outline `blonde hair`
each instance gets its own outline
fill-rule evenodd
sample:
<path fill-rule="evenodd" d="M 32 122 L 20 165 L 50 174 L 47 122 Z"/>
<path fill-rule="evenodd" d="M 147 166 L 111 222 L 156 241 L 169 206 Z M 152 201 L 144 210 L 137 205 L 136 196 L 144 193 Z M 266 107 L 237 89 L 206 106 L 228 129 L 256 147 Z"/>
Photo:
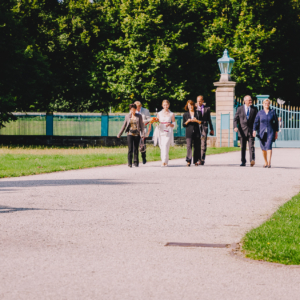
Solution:
<path fill-rule="evenodd" d="M 139 101 L 135 101 L 134 104 L 136 104 L 138 106 L 142 106 L 141 102 Z"/>
<path fill-rule="evenodd" d="M 169 101 L 165 99 L 165 100 L 162 101 L 162 105 L 165 103 L 163 102 L 167 102 L 170 107 L 170 102 Z"/>
<path fill-rule="evenodd" d="M 264 104 L 265 101 L 269 101 L 269 104 L 271 104 L 271 100 L 267 98 L 268 99 L 264 99 L 263 102 Z"/>

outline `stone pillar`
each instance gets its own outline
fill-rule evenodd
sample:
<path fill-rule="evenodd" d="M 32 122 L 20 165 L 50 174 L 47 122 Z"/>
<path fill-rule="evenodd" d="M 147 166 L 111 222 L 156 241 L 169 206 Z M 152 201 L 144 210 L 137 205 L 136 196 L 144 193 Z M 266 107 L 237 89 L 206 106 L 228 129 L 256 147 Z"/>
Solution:
<path fill-rule="evenodd" d="M 235 90 L 236 82 L 230 81 L 220 81 L 213 84 L 217 87 L 216 92 L 216 126 L 216 138 L 217 136 L 216 145 L 218 147 L 228 147 L 228 137 L 230 137 L 229 143 L 230 147 L 234 147 L 234 136 L 235 132 L 233 130 L 234 106 L 235 94 Z M 230 114 L 230 125 L 229 123 L 230 130 L 222 130 L 222 143 L 220 146 L 220 136 L 221 118 L 221 114 Z"/>

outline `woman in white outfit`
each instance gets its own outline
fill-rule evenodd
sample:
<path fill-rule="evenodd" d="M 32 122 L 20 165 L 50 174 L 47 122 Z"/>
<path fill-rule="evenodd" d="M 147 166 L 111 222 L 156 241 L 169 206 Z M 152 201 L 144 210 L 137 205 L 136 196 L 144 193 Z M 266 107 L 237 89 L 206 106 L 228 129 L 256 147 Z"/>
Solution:
<path fill-rule="evenodd" d="M 170 146 L 174 146 L 174 138 L 173 129 L 175 126 L 175 117 L 173 113 L 169 110 L 170 104 L 171 103 L 167 100 L 163 100 L 162 104 L 163 110 L 162 110 L 158 113 L 157 118 L 158 118 L 160 123 L 156 128 L 153 136 L 154 144 L 155 145 L 156 145 L 158 141 L 161 152 L 162 167 L 164 167 L 168 166 L 169 154 L 169 150 Z"/>

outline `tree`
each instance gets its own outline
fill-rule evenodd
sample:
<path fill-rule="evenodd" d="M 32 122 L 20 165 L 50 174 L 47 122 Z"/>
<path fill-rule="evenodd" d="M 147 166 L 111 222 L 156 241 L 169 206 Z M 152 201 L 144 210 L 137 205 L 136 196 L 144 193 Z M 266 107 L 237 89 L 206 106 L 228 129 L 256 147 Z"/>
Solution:
<path fill-rule="evenodd" d="M 24 27 L 21 21 L 14 10 L 17 2 L 12 1 L 4 1 L 0 2 L 0 54 L 1 66 L 0 89 L 0 128 L 6 122 L 15 119 L 11 112 L 18 110 L 29 110 L 33 98 L 37 101 L 41 101 L 45 94 L 45 88 L 49 74 L 48 67 L 45 57 L 41 54 L 35 46 L 34 40 L 27 36 L 27 31 Z"/>

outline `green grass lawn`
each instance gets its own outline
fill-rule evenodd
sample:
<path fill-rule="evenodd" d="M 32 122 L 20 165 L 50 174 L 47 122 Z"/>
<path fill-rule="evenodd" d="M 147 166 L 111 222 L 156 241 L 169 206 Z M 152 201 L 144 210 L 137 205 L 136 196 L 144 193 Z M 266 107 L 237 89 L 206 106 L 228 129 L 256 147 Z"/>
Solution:
<path fill-rule="evenodd" d="M 300 193 L 295 196 L 288 202 L 279 208 L 279 210 L 267 221 L 259 227 L 248 232 L 244 238 L 243 243 L 243 250 L 247 257 L 257 260 L 261 260 L 289 265 L 300 265 Z"/>
<path fill-rule="evenodd" d="M 2 147 L 0 150 L 0 178 L 7 177 L 14 177 L 44 173 L 60 171 L 95 167 L 122 164 L 127 164 L 127 147 L 118 147 L 110 148 L 106 147 L 96 148 L 46 148 L 36 147 L 12 148 Z M 186 146 L 176 146 L 170 148 L 170 159 L 180 158 L 184 159 L 186 155 Z M 156 161 L 160 160 L 160 149 L 157 147 L 147 146 L 147 161 Z M 234 151 L 238 151 L 240 148 L 208 148 L 207 155 L 216 154 Z"/>

